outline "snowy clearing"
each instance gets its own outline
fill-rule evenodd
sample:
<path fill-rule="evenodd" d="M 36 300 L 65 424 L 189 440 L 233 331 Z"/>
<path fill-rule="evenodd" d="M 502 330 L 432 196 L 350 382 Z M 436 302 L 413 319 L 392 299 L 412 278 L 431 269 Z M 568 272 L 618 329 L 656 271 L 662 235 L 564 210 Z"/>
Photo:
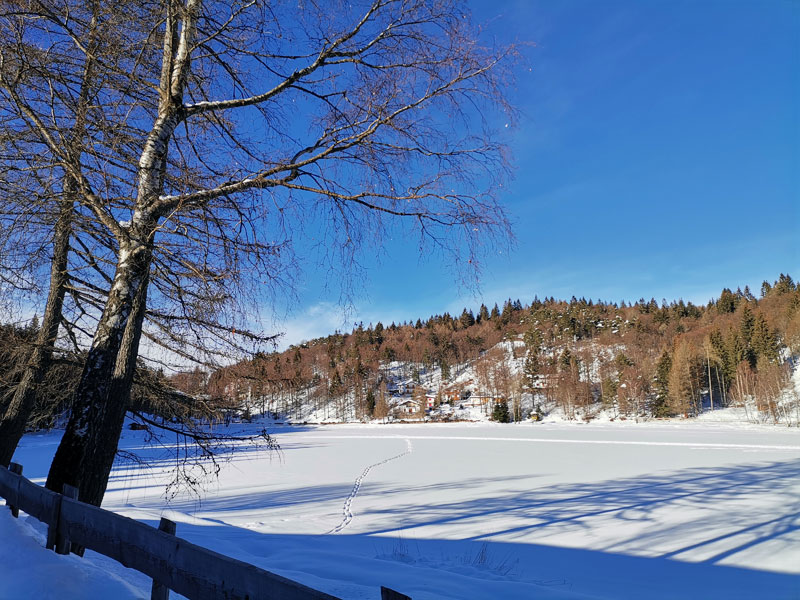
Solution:
<path fill-rule="evenodd" d="M 181 496 L 166 504 L 163 484 L 172 462 L 143 444 L 143 433 L 125 430 L 122 447 L 154 459 L 152 467 L 117 465 L 103 507 L 155 525 L 162 515 L 178 522 L 178 536 L 344 598 L 377 598 L 382 584 L 421 600 L 437 598 L 800 598 L 800 432 L 796 429 L 704 422 L 497 425 L 493 424 L 360 425 L 276 427 L 273 431 L 283 450 L 271 456 L 244 450 L 236 454 L 201 498 Z M 90 551 L 85 559 L 58 556 L 43 549 L 43 528 L 34 520 L 14 522 L 6 510 L 0 511 L 0 598 L 148 598 L 150 581 Z M 14 459 L 24 465 L 27 476 L 41 483 L 59 439 L 57 434 L 26 435 Z"/>

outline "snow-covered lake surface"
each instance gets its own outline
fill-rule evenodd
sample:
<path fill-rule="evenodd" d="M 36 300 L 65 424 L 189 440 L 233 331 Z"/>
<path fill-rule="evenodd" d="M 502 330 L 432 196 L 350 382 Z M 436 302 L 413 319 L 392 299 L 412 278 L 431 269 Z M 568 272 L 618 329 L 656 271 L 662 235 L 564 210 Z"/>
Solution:
<path fill-rule="evenodd" d="M 184 495 L 165 502 L 163 480 L 171 462 L 158 460 L 151 468 L 116 466 L 103 507 L 155 525 L 162 515 L 178 522 L 178 536 L 344 598 L 378 598 L 381 584 L 420 600 L 438 598 L 651 598 L 800 599 L 800 430 L 728 423 L 675 421 L 650 423 L 556 424 L 339 425 L 272 428 L 282 450 L 271 455 L 243 450 L 235 454 L 200 499 Z M 0 513 L 0 598 L 149 598 L 150 580 L 90 551 L 85 558 L 59 557 L 40 548 L 44 530 L 32 520 L 15 522 L 4 509 Z M 42 483 L 59 438 L 57 434 L 27 435 L 15 457 L 31 478 Z M 122 447 L 145 455 L 157 453 L 143 445 L 143 433 L 125 430 Z"/>

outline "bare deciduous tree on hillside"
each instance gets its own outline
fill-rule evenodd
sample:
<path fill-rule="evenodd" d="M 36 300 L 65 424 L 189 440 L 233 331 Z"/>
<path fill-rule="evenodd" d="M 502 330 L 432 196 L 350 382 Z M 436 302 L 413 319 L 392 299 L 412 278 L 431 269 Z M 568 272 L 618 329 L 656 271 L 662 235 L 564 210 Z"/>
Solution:
<path fill-rule="evenodd" d="M 124 413 L 117 403 L 131 383 L 119 353 L 137 348 L 146 306 L 158 295 L 180 294 L 180 284 L 160 290 L 155 281 L 199 282 L 180 302 L 187 317 L 225 309 L 227 280 L 253 290 L 253 300 L 259 300 L 292 261 L 292 241 L 303 235 L 317 235 L 331 262 L 352 266 L 356 251 L 365 244 L 379 247 L 388 223 L 402 221 L 421 243 L 452 251 L 457 258 L 474 262 L 478 248 L 507 236 L 507 222 L 492 193 L 505 170 L 505 158 L 488 111 L 508 109 L 503 96 L 507 50 L 480 47 L 463 3 L 446 0 L 390 0 L 294 5 L 259 1 L 219 2 L 197 0 L 149 2 L 126 4 L 126 17 L 138 23 L 112 44 L 115 59 L 99 63 L 98 88 L 104 130 L 127 129 L 135 140 L 90 157 L 105 168 L 92 169 L 87 159 L 75 164 L 40 107 L 13 97 L 11 85 L 3 88 L 49 152 L 41 158 L 58 164 L 75 183 L 76 204 L 113 243 L 115 261 L 73 406 L 71 419 L 48 476 L 47 486 L 59 490 L 64 482 L 78 486 L 83 500 L 99 504 L 103 496 Z M 39 44 L 66 45 L 78 54 L 93 55 L 85 44 L 93 2 L 65 1 L 58 4 L 31 2 L 3 17 L 21 25 L 45 16 L 49 27 L 37 33 Z M 175 335 L 165 326 L 163 336 Z"/>

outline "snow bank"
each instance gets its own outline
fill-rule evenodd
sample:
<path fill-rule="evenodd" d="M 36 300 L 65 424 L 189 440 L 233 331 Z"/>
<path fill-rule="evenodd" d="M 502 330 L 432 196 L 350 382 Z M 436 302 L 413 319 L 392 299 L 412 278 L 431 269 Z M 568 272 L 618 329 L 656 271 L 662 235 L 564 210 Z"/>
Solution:
<path fill-rule="evenodd" d="M 42 523 L 21 513 L 20 519 L 14 519 L 6 508 L 0 506 L 0 598 L 9 600 L 30 598 L 67 600 L 110 599 L 119 600 L 149 598 L 150 582 L 142 575 L 96 553 L 87 552 L 84 560 L 73 555 L 60 556 L 44 548 L 46 535 Z"/>

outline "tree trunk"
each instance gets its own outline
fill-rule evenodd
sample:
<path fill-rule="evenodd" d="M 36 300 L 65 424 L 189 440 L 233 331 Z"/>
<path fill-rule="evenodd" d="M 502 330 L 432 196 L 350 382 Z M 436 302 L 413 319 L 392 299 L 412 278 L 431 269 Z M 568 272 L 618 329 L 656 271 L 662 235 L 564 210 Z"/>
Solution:
<path fill-rule="evenodd" d="M 40 329 L 22 377 L 0 423 L 0 465 L 8 466 L 34 408 L 37 389 L 49 366 L 60 323 L 66 283 L 68 279 L 67 265 L 72 224 L 73 206 L 72 201 L 73 193 L 68 184 L 54 231 L 53 250 L 50 278 L 50 287 Z"/>
<path fill-rule="evenodd" d="M 105 481 L 98 485 L 98 466 L 92 462 L 95 457 L 105 455 L 103 448 L 113 446 L 115 452 L 119 434 L 103 429 L 119 410 L 124 415 L 125 400 L 131 386 L 124 387 L 125 377 L 114 377 L 126 370 L 126 366 L 117 367 L 124 336 L 128 323 L 137 320 L 132 314 L 136 298 L 142 287 L 146 287 L 152 254 L 151 239 L 146 243 L 132 241 L 150 236 L 133 236 L 121 246 L 119 261 L 107 302 L 96 331 L 73 402 L 72 413 L 67 428 L 50 467 L 46 485 L 51 490 L 60 491 L 65 482 L 80 489 L 80 499 L 97 504 L 102 500 L 102 491 L 98 492 L 98 487 L 105 489 Z M 138 334 L 131 342 L 131 347 L 138 346 Z"/>
<path fill-rule="evenodd" d="M 146 311 L 147 287 L 147 277 L 140 287 L 134 299 L 132 311 L 123 335 L 120 351 L 118 355 L 111 384 L 110 400 L 101 422 L 93 428 L 102 436 L 95 442 L 91 444 L 84 460 L 92 468 L 84 474 L 81 491 L 81 500 L 99 506 L 105 493 L 109 476 L 112 468 L 130 399 L 130 394 L 136 369 L 139 346 L 144 318 Z"/>

